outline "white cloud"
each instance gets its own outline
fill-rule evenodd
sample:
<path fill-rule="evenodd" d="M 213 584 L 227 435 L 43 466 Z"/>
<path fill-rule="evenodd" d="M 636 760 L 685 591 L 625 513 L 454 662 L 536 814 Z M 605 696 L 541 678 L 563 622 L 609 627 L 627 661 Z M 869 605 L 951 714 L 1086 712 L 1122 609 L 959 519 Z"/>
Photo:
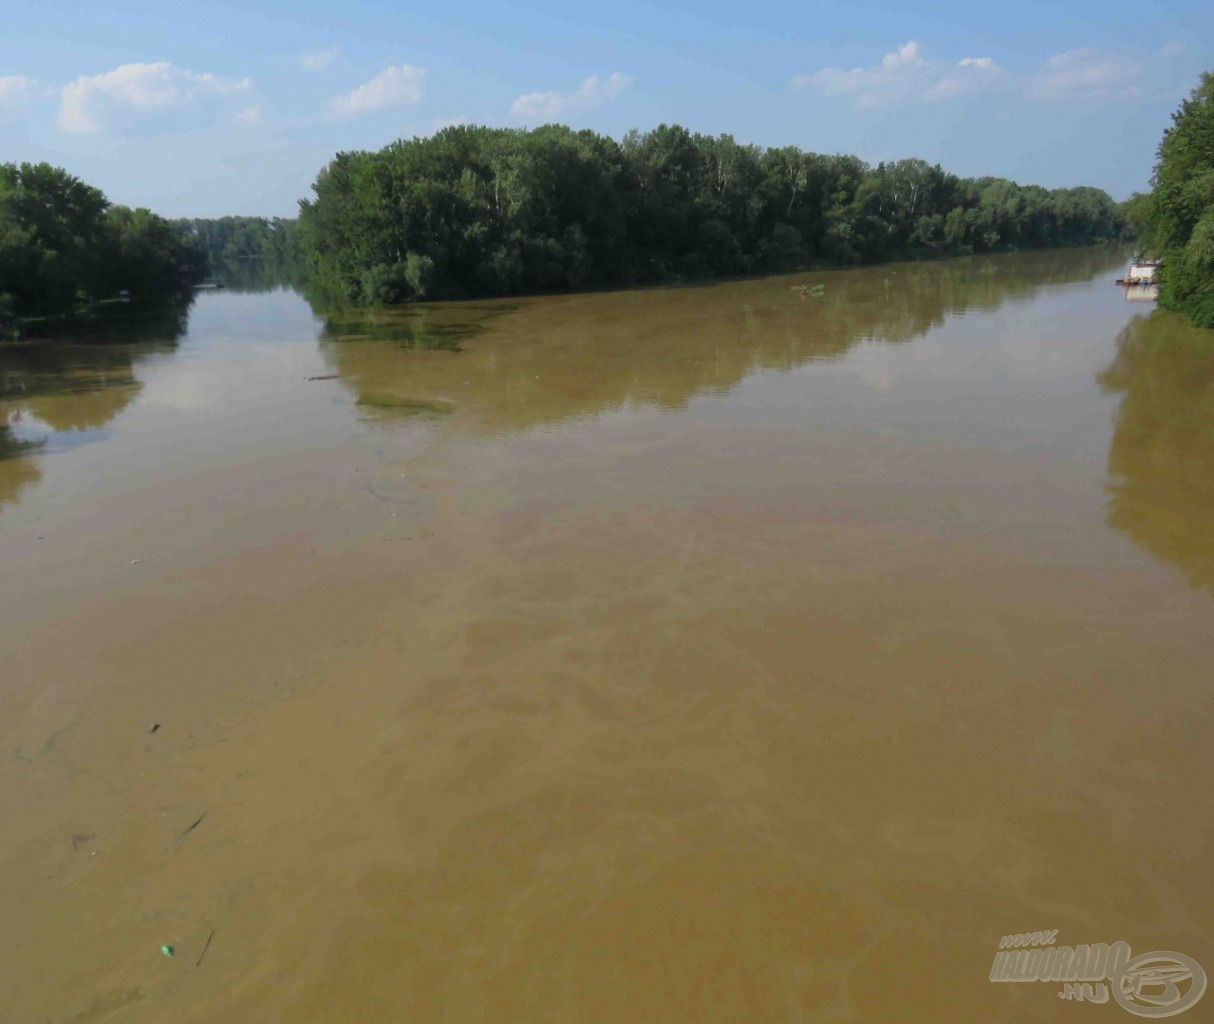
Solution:
<path fill-rule="evenodd" d="M 1038 99 L 1052 101 L 1082 99 L 1128 98 L 1138 94 L 1139 90 L 1134 84 L 1142 69 L 1137 62 L 1084 48 L 1063 52 L 1050 57 L 1041 68 L 1029 77 L 1027 84 L 1029 94 Z"/>
<path fill-rule="evenodd" d="M 312 72 L 319 72 L 328 69 L 342 54 L 341 48 L 335 48 L 303 51 L 298 55 L 298 64 L 304 70 Z"/>
<path fill-rule="evenodd" d="M 794 88 L 814 88 L 829 96 L 851 96 L 857 109 L 943 100 L 993 87 L 1003 74 L 1003 69 L 990 57 L 966 57 L 951 66 L 943 60 L 926 57 L 919 42 L 911 40 L 882 58 L 880 64 L 865 68 L 827 67 L 815 73 L 797 76 L 792 83 Z"/>
<path fill-rule="evenodd" d="M 1090 49 L 1076 49 L 1051 56 L 1035 71 L 1013 75 L 988 56 L 967 56 L 952 64 L 926 55 L 918 42 L 911 41 L 883 57 L 877 66 L 852 68 L 830 67 L 792 79 L 793 88 L 813 88 L 828 96 L 850 98 L 857 110 L 896 106 L 920 102 L 936 102 L 979 93 L 1002 92 L 1023 99 L 1046 101 L 1128 98 L 1140 93 L 1135 83 L 1144 69 L 1139 62 Z"/>
<path fill-rule="evenodd" d="M 57 125 L 65 132 L 95 132 L 100 130 L 107 115 L 117 112 L 147 114 L 196 105 L 205 99 L 247 92 L 252 84 L 250 78 L 234 79 L 222 78 L 209 73 L 197 73 L 175 67 L 169 62 L 127 64 L 96 76 L 81 76 L 61 89 Z"/>
<path fill-rule="evenodd" d="M 247 127 L 253 127 L 261 124 L 264 119 L 264 111 L 261 103 L 255 103 L 240 110 L 233 115 L 233 120 L 240 125 Z"/>
<path fill-rule="evenodd" d="M 941 73 L 935 83 L 928 88 L 922 98 L 927 101 L 947 100 L 964 95 L 988 91 L 1006 87 L 1007 81 L 1004 69 L 990 57 L 964 57 L 953 68 Z"/>
<path fill-rule="evenodd" d="M 615 72 L 605 79 L 594 76 L 586 78 L 575 92 L 562 94 L 557 92 L 538 92 L 521 95 L 512 102 L 511 111 L 512 116 L 530 121 L 542 121 L 553 120 L 577 111 L 589 109 L 615 98 L 633 81 L 630 76 Z"/>
<path fill-rule="evenodd" d="M 911 40 L 895 51 L 885 55 L 879 65 L 871 68 L 855 68 L 848 70 L 838 66 L 824 68 L 815 73 L 800 75 L 792 80 L 795 88 L 814 87 L 829 95 L 867 95 L 898 79 L 907 77 L 923 64 L 919 43 Z"/>
<path fill-rule="evenodd" d="M 343 117 L 420 102 L 424 93 L 425 69 L 406 65 L 388 68 L 369 81 L 349 92 L 335 96 L 328 102 L 332 115 Z"/>
<path fill-rule="evenodd" d="M 829 96 L 852 96 L 860 107 L 874 106 L 889 98 L 897 98 L 910 88 L 913 80 L 921 77 L 924 64 L 919 44 L 911 40 L 897 50 L 885 55 L 876 67 L 846 69 L 838 66 L 824 68 L 812 74 L 798 76 L 792 81 L 795 88 L 813 87 Z"/>
<path fill-rule="evenodd" d="M 0 103 L 23 101 L 29 93 L 33 83 L 29 78 L 18 76 L 0 76 Z"/>

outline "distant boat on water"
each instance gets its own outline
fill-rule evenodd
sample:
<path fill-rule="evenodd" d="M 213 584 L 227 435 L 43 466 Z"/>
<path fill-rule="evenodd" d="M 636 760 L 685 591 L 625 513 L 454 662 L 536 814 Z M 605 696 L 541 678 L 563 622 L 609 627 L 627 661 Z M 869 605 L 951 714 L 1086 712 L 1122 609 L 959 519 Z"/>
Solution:
<path fill-rule="evenodd" d="M 1139 286 L 1154 285 L 1158 283 L 1158 272 L 1162 261 L 1145 259 L 1137 255 L 1130 259 L 1125 276 L 1115 282 L 1120 285 Z"/>

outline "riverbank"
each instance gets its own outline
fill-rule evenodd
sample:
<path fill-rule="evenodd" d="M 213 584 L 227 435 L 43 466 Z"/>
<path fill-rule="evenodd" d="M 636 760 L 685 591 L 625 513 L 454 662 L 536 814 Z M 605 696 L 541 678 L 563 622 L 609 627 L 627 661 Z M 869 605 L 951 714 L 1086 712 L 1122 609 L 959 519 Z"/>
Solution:
<path fill-rule="evenodd" d="M 178 337 L 185 329 L 190 308 L 194 300 L 194 287 L 189 286 L 163 295 L 151 302 L 134 302 L 128 299 L 107 299 L 79 307 L 71 313 L 0 321 L 0 344 L 57 343 L 100 343 L 128 341 L 146 337 Z"/>
<path fill-rule="evenodd" d="M 129 297 L 148 307 L 172 303 L 201 276 L 206 258 L 192 239 L 149 210 L 111 204 L 102 192 L 65 171 L 46 163 L 0 163 L 0 336 L 40 336 L 61 331 L 90 330 L 105 321 L 120 298 Z"/>
<path fill-rule="evenodd" d="M 962 267 L 969 261 L 977 262 L 999 257 L 1040 255 L 1048 260 L 1052 255 L 1073 252 L 1109 254 L 1110 258 L 1124 260 L 1133 250 L 1132 243 L 1124 241 L 1103 241 L 1094 244 L 1050 247 L 1026 250 L 1012 247 L 988 252 L 917 252 L 867 264 L 830 264 L 819 262 L 775 272 L 756 272 L 719 276 L 687 277 L 632 285 L 614 284 L 599 287 L 502 296 L 485 296 L 478 299 L 411 299 L 401 303 L 370 305 L 350 301 L 316 277 L 285 280 L 273 273 L 260 280 L 256 274 L 245 275 L 237 286 L 244 290 L 259 291 L 269 288 L 294 288 L 307 299 L 318 317 L 390 315 L 393 309 L 434 308 L 473 306 L 484 303 L 524 301 L 589 296 L 722 287 L 749 282 L 785 279 L 807 298 L 822 299 L 829 285 L 817 279 L 817 275 L 832 275 L 942 265 L 951 268 L 944 276 L 952 276 L 952 268 Z"/>

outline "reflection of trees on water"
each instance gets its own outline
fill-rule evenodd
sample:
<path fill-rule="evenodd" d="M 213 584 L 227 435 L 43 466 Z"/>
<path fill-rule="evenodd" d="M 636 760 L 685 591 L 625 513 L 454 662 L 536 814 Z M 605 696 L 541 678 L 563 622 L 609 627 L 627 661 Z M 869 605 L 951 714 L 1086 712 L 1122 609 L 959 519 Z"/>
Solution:
<path fill-rule="evenodd" d="M 137 363 L 153 353 L 172 351 L 186 328 L 191 298 L 171 306 L 145 313 L 112 316 L 88 325 L 85 340 L 65 338 L 0 345 L 0 508 L 16 500 L 23 489 L 41 478 L 38 460 L 47 439 L 27 440 L 20 437 L 24 425 L 33 421 L 55 433 L 81 433 L 101 429 L 126 408 L 143 387 L 134 372 Z"/>
<path fill-rule="evenodd" d="M 1099 378 L 1105 391 L 1122 394 L 1109 455 L 1110 524 L 1124 531 L 1156 557 L 1178 566 L 1195 585 L 1214 591 L 1214 331 L 1190 328 L 1180 316 L 1160 311 L 1131 321 L 1119 336 L 1117 357 Z"/>
<path fill-rule="evenodd" d="M 41 473 L 33 456 L 39 446 L 37 443 L 19 441 L 13 434 L 8 422 L 3 420 L 0 424 L 0 511 L 8 504 L 15 502 L 23 488 L 41 479 Z"/>
<path fill-rule="evenodd" d="M 1119 249 L 1096 248 L 894 265 L 675 288 L 328 312 L 322 343 L 328 362 L 356 389 L 360 402 L 379 409 L 438 401 L 474 408 L 482 422 L 498 429 L 514 429 L 639 403 L 667 409 L 681 408 L 698 393 L 727 391 L 758 369 L 790 369 L 809 361 L 838 358 L 860 341 L 904 342 L 921 335 L 951 316 L 971 309 L 991 310 L 1008 301 L 1026 298 L 1044 286 L 1085 281 L 1121 262 Z M 825 293 L 801 295 L 801 285 L 825 284 Z M 477 345 L 474 340 L 492 326 L 492 345 Z"/>
<path fill-rule="evenodd" d="M 523 307 L 517 300 L 497 300 L 485 303 L 463 302 L 446 306 L 401 306 L 378 309 L 353 307 L 327 313 L 323 337 L 326 342 L 382 341 L 391 343 L 398 348 L 423 351 L 460 352 L 462 342 L 479 335 L 489 323 L 505 314 Z"/>
<path fill-rule="evenodd" d="M 210 271 L 212 277 L 227 289 L 239 293 L 261 293 L 278 290 L 302 290 L 306 287 L 307 265 L 301 258 L 270 257 L 252 257 L 245 259 L 223 260 L 212 260 Z"/>
<path fill-rule="evenodd" d="M 907 342 L 944 323 L 948 317 L 968 312 L 992 311 L 1005 304 L 1030 297 L 1043 287 L 1088 281 L 1111 266 L 1119 266 L 1123 259 L 1121 248 L 1102 246 L 1079 249 L 1043 250 L 1025 254 L 983 256 L 927 263 L 905 263 L 845 272 L 830 278 L 830 286 L 819 300 L 807 299 L 805 303 L 820 302 L 831 312 L 846 348 L 860 340 Z"/>

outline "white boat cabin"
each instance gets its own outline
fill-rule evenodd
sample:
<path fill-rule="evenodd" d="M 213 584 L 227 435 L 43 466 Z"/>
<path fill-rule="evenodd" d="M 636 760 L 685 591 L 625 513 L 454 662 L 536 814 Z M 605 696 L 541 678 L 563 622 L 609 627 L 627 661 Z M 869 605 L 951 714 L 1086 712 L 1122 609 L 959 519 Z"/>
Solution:
<path fill-rule="evenodd" d="M 1155 282 L 1160 264 L 1159 261 L 1141 260 L 1135 259 L 1130 262 L 1125 277 L 1126 283 L 1136 283 L 1149 284 Z"/>

